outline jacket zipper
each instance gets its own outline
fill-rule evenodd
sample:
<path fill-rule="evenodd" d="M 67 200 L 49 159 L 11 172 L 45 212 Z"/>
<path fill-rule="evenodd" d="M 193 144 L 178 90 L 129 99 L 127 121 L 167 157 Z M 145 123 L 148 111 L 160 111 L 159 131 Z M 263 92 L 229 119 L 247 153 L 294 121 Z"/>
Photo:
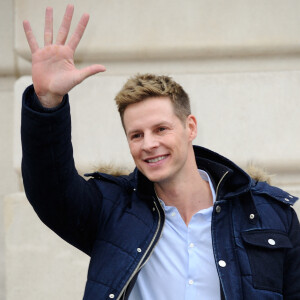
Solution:
<path fill-rule="evenodd" d="M 153 237 L 149 245 L 149 246 L 145 252 L 139 263 L 124 286 L 116 300 L 120 300 L 123 294 L 123 300 L 125 296 L 125 292 L 127 288 L 127 287 L 132 279 L 135 275 L 142 267 L 146 262 L 141 266 L 141 264 L 146 256 L 149 250 L 152 246 L 158 234 L 160 227 L 161 219 L 161 215 L 159 211 L 158 207 L 155 201 L 154 202 L 154 203 L 159 215 L 157 228 Z M 150 254 L 146 261 L 148 261 L 148 260 L 151 255 L 152 254 Z M 160 231 L 160 235 L 161 237 L 162 230 Z M 151 252 L 152 253 L 154 249 L 154 246 Z"/>
<path fill-rule="evenodd" d="M 142 269 L 142 268 L 147 262 L 150 258 L 153 252 L 155 247 L 152 247 L 152 249 L 145 262 L 140 266 L 139 270 Z M 161 215 L 157 206 L 156 202 L 154 202 L 155 205 L 158 212 L 159 218 L 159 222 L 160 224 L 161 216 Z M 156 244 L 158 243 L 160 239 L 162 234 L 162 230 L 161 229 L 159 237 L 156 243 Z M 161 209 L 163 210 L 163 209 L 160 202 L 158 201 L 159 204 Z M 157 237 L 157 234 L 156 235 Z"/>
<path fill-rule="evenodd" d="M 123 294 L 122 299 L 125 300 L 126 293 L 127 287 L 126 287 Z"/>
<path fill-rule="evenodd" d="M 219 187 L 221 183 L 225 177 L 229 172 L 228 170 L 222 177 L 219 182 L 216 189 L 216 200 L 217 202 L 218 190 L 219 192 Z"/>

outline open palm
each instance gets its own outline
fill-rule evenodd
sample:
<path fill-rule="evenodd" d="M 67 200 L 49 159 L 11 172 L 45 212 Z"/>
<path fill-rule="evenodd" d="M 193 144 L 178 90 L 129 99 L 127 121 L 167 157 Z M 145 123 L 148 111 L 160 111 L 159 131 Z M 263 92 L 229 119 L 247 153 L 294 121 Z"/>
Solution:
<path fill-rule="evenodd" d="M 52 8 L 46 8 L 44 39 L 44 47 L 40 49 L 34 36 L 29 22 L 24 20 L 23 24 L 27 40 L 31 50 L 32 56 L 32 77 L 35 91 L 43 106 L 48 107 L 54 107 L 60 103 L 64 95 L 70 91 L 75 86 L 88 77 L 97 73 L 105 71 L 105 67 L 101 65 L 92 65 L 80 70 L 75 67 L 74 62 L 74 53 L 80 41 L 88 22 L 89 18 L 89 14 L 83 14 L 73 34 L 67 44 L 65 44 L 69 31 L 74 9 L 73 5 L 68 5 L 61 25 L 57 36 L 55 44 L 53 44 L 53 13 Z"/>

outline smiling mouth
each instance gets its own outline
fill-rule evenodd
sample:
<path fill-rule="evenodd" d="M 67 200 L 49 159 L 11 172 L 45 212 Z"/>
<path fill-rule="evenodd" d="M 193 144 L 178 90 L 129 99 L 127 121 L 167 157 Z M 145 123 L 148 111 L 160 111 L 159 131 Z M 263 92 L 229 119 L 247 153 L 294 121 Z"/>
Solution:
<path fill-rule="evenodd" d="M 160 156 L 152 159 L 144 160 L 148 163 L 155 163 L 164 159 L 168 156 L 166 154 L 165 156 Z"/>

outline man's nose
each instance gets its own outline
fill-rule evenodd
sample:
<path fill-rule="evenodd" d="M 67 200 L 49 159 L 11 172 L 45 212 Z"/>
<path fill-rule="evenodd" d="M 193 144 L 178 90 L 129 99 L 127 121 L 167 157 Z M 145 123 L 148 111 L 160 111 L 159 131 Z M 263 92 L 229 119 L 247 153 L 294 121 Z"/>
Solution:
<path fill-rule="evenodd" d="M 145 134 L 144 136 L 143 143 L 142 147 L 144 151 L 149 151 L 153 149 L 158 147 L 159 145 L 158 139 L 152 134 Z"/>

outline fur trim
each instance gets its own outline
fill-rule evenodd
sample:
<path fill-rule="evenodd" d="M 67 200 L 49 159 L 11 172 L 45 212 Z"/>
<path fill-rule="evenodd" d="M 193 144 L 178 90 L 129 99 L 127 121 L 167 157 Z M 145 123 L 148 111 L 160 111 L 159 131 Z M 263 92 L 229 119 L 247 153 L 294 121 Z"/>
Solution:
<path fill-rule="evenodd" d="M 128 167 L 122 166 L 124 167 L 117 166 L 111 163 L 112 164 L 106 164 L 100 165 L 96 168 L 95 172 L 105 173 L 113 176 L 117 176 L 128 175 L 132 170 L 127 166 Z"/>
<path fill-rule="evenodd" d="M 245 171 L 248 173 L 251 178 L 257 181 L 268 182 L 266 183 L 271 184 L 271 179 L 272 175 L 269 175 L 265 170 L 250 163 L 251 164 L 248 164 Z"/>

